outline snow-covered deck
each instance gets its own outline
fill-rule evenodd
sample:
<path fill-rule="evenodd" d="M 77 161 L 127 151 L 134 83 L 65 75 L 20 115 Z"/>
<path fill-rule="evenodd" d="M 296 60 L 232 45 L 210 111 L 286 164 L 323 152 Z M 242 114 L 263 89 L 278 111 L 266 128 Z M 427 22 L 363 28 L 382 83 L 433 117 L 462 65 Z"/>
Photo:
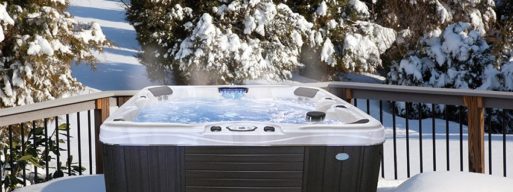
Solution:
<path fill-rule="evenodd" d="M 16 192 L 71 192 L 69 191 L 78 192 L 106 192 L 104 180 L 103 175 L 94 175 L 90 176 L 83 176 L 67 177 L 53 180 L 48 182 L 30 186 L 16 190 Z M 380 180 L 378 184 L 378 192 L 392 192 L 397 186 L 403 182 L 402 180 Z"/>
<path fill-rule="evenodd" d="M 513 187 L 513 181 L 512 179 L 481 174 L 453 172 L 432 172 L 417 175 L 407 180 L 389 180 L 379 179 L 377 192 L 437 192 L 441 191 L 462 192 L 481 192 L 485 191 L 504 192 L 510 191 Z M 69 177 L 57 179 L 48 182 L 27 187 L 16 190 L 15 192 L 67 192 L 71 191 L 76 192 L 106 192 L 103 175 L 94 175 L 92 176 L 83 176 Z"/>

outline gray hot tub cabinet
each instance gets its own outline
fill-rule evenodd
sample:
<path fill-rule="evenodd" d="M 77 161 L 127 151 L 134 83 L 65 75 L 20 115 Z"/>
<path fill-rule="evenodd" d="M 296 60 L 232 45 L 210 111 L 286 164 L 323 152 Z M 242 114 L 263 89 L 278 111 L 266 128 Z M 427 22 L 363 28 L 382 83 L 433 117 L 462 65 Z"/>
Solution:
<path fill-rule="evenodd" d="M 190 146 L 132 146 L 104 145 L 105 178 L 107 192 L 375 192 L 377 188 L 377 183 L 379 171 L 379 164 L 382 153 L 382 145 L 364 146 L 346 146 L 336 147 L 314 146 L 270 147 L 248 147 L 216 146 L 212 147 Z M 348 157 L 347 159 L 337 160 L 337 154 L 343 158 Z"/>
<path fill-rule="evenodd" d="M 321 89 L 290 86 L 247 86 L 243 87 L 189 86 L 162 86 L 143 89 L 107 119 L 100 129 L 100 139 L 104 148 L 104 170 L 107 192 L 376 192 L 384 135 L 383 126 L 376 120 L 350 104 Z M 185 99 L 209 97 L 213 99 L 221 97 L 220 90 L 228 90 L 232 89 L 241 92 L 247 99 L 258 98 L 271 99 L 286 98 L 302 102 L 310 102 L 315 110 L 309 111 L 305 117 L 309 122 L 296 124 L 267 121 L 221 121 L 198 123 L 155 122 L 139 122 L 134 119 L 146 105 L 170 105 L 168 101 L 181 101 Z M 312 123 L 313 118 L 321 120 Z"/>

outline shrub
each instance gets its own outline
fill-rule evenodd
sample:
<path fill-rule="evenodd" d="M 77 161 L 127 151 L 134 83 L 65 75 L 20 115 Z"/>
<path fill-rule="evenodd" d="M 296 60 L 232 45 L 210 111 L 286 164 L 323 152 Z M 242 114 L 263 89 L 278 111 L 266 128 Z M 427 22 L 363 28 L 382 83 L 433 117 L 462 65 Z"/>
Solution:
<path fill-rule="evenodd" d="M 34 128 L 30 128 L 24 124 L 2 129 L 0 133 L 1 138 L 0 143 L 0 160 L 2 181 L 2 185 L 6 191 L 11 191 L 26 184 L 28 185 L 46 181 L 66 175 L 77 175 L 80 170 L 85 170 L 85 168 L 77 166 L 72 157 L 59 164 L 51 164 L 54 159 L 67 149 L 61 148 L 66 144 L 64 139 L 67 135 L 69 127 L 67 124 L 60 124 L 57 130 L 51 130 L 47 133 L 45 127 L 41 126 L 43 122 L 34 122 Z M 27 179 L 27 183 L 23 183 L 23 173 L 25 173 Z M 48 178 L 41 173 L 49 171 Z M 33 171 L 39 168 L 39 173 Z"/>

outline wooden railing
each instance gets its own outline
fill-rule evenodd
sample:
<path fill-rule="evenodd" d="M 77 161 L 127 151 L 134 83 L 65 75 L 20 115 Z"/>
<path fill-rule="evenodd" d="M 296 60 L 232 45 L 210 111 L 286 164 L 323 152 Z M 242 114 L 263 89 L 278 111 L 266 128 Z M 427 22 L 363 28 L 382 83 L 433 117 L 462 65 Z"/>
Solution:
<path fill-rule="evenodd" d="M 420 103 L 439 104 L 459 106 L 463 106 L 467 108 L 467 122 L 465 123 L 468 127 L 468 150 L 469 148 L 468 159 L 469 171 L 481 173 L 485 173 L 485 154 L 484 150 L 485 146 L 484 140 L 485 136 L 484 128 L 485 124 L 485 108 L 506 109 L 513 109 L 513 93 L 509 92 L 503 92 L 476 90 L 464 90 L 458 89 L 436 88 L 415 87 L 375 84 L 344 82 L 333 82 L 328 85 L 328 89 L 335 94 L 345 100 L 354 103 L 354 99 L 362 99 L 392 102 L 407 102 Z M 506 161 L 503 165 L 506 166 Z"/>
<path fill-rule="evenodd" d="M 355 104 L 358 99 L 372 100 L 390 102 L 410 102 L 440 104 L 452 105 L 466 107 L 468 110 L 468 122 L 464 122 L 468 127 L 468 147 L 469 151 L 468 158 L 468 171 L 475 172 L 484 173 L 485 169 L 485 144 L 484 140 L 485 136 L 484 130 L 485 120 L 485 108 L 513 109 L 513 93 L 486 91 L 446 89 L 434 88 L 411 87 L 375 84 L 338 82 L 325 82 L 314 84 L 306 84 L 303 86 L 312 86 L 325 88 L 340 97 Z M 136 93 L 136 91 L 108 91 L 44 102 L 19 107 L 0 109 L 0 127 L 15 125 L 38 120 L 66 115 L 67 120 L 68 114 L 77 113 L 78 122 L 81 116 L 77 112 L 86 111 L 93 111 L 94 115 L 94 127 L 90 131 L 94 131 L 95 152 L 94 156 L 96 167 L 95 173 L 103 173 L 103 168 L 102 149 L 99 143 L 99 129 L 101 124 L 109 115 L 111 110 L 111 106 L 120 106 Z M 394 147 L 395 145 L 395 131 L 394 133 Z"/>
<path fill-rule="evenodd" d="M 99 133 L 100 125 L 107 119 L 110 114 L 110 110 L 111 106 L 120 106 L 138 91 L 104 91 L 106 92 L 101 92 L 49 101 L 22 106 L 2 109 L 0 111 L 0 127 L 4 127 L 38 120 L 47 119 L 64 115 L 69 119 L 68 115 L 71 114 L 83 111 L 93 111 L 94 122 L 94 126 L 90 132 L 94 132 L 95 154 L 94 153 L 95 163 L 95 173 L 98 174 L 103 173 L 103 165 L 102 146 L 99 142 Z M 45 127 L 47 123 L 45 120 Z"/>

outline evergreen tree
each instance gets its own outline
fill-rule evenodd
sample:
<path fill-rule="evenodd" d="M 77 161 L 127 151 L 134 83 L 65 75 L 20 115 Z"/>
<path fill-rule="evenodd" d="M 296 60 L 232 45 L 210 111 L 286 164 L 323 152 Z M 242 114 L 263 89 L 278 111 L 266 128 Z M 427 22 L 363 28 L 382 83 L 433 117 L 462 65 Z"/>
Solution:
<path fill-rule="evenodd" d="M 420 42 L 421 48 L 417 51 L 412 52 L 396 64 L 391 66 L 387 79 L 388 83 L 399 85 L 429 87 L 448 88 L 471 89 L 483 88 L 483 82 L 485 81 L 486 71 L 494 68 L 494 57 L 491 53 L 491 48 L 477 28 L 473 27 L 470 23 L 461 22 L 450 25 L 442 31 L 441 29 L 436 29 L 424 36 Z M 406 107 L 416 116 L 420 114 L 425 117 L 431 114 L 431 105 L 426 105 L 418 106 L 418 104 L 407 106 L 403 103 L 397 103 L 397 110 L 400 115 L 405 115 Z M 436 105 L 434 110 L 438 114 L 442 114 L 446 107 Z"/>
<path fill-rule="evenodd" d="M 314 29 L 322 41 L 318 43 L 321 46 L 311 47 L 304 47 L 302 55 L 306 66 L 303 70 L 303 74 L 318 73 L 317 76 L 323 76 L 325 78 L 313 77 L 322 80 L 330 80 L 337 79 L 332 76 L 342 72 L 369 72 L 374 73 L 381 67 L 382 63 L 381 56 L 394 42 L 396 38 L 396 33 L 393 29 L 387 28 L 373 22 L 372 12 L 372 8 L 377 3 L 372 1 L 348 0 L 325 0 L 321 1 L 284 1 L 287 5 L 306 17 L 308 21 L 313 23 Z M 316 65 L 317 61 L 321 61 L 322 65 Z"/>
<path fill-rule="evenodd" d="M 388 66 L 397 61 L 402 59 L 412 51 L 420 50 L 424 45 L 418 42 L 426 35 L 437 29 L 444 29 L 449 25 L 460 22 L 466 22 L 477 28 L 479 32 L 485 35 L 494 29 L 496 20 L 495 5 L 494 1 L 453 0 L 414 0 L 406 2 L 402 0 L 388 0 L 386 1 L 378 1 L 373 12 L 374 22 L 383 26 L 391 28 L 397 31 L 397 41 L 383 55 L 384 65 L 388 70 Z"/>
<path fill-rule="evenodd" d="M 109 44 L 97 23 L 84 24 L 76 22 L 66 10 L 69 4 L 64 0 L 33 0 L 29 1 L 13 0 L 3 0 L 0 4 L 0 18 L 2 25 L 0 48 L 0 107 L 10 107 L 48 100 L 69 95 L 80 90 L 82 85 L 71 76 L 70 66 L 73 61 L 95 63 L 94 51 L 102 51 L 102 46 Z"/>
<path fill-rule="evenodd" d="M 240 83 L 244 80 L 260 78 L 269 79 L 281 79 L 290 77 L 292 70 L 301 65 L 298 59 L 301 46 L 306 42 L 312 27 L 311 23 L 306 21 L 303 16 L 293 12 L 284 4 L 276 4 L 272 2 L 246 1 L 233 1 L 229 2 L 215 1 L 203 1 L 191 3 L 186 1 L 145 1 L 133 0 L 127 11 L 128 19 L 135 27 L 138 33 L 138 39 L 142 46 L 144 51 L 140 56 L 142 62 L 146 64 L 151 75 L 158 79 L 166 79 L 166 75 L 173 71 L 176 82 L 180 84 L 191 83 L 197 84 L 228 83 Z"/>
<path fill-rule="evenodd" d="M 396 65 L 392 66 L 389 76 L 389 83 L 394 84 L 413 86 L 423 86 L 447 88 L 474 89 L 481 87 L 483 83 L 484 72 L 487 67 L 494 67 L 494 58 L 491 52 L 491 48 L 477 28 L 472 27 L 470 23 L 461 22 L 449 25 L 444 31 L 437 29 L 426 35 L 421 41 L 422 46 L 419 51 L 414 52 L 404 58 Z"/>
<path fill-rule="evenodd" d="M 356 0 L 301 1 L 259 0 L 205 1 L 169 1 L 161 0 L 155 1 L 133 0 L 127 10 L 128 20 L 135 26 L 143 51 L 140 55 L 141 60 L 148 68 L 149 73 L 156 79 L 164 79 L 165 83 L 172 70 L 176 82 L 180 84 L 191 83 L 241 83 L 247 79 L 270 79 L 274 80 L 290 78 L 292 72 L 305 65 L 323 63 L 324 75 L 332 75 L 340 71 L 374 71 L 381 63 L 379 56 L 395 41 L 395 31 L 365 21 L 371 17 L 366 3 Z"/>

